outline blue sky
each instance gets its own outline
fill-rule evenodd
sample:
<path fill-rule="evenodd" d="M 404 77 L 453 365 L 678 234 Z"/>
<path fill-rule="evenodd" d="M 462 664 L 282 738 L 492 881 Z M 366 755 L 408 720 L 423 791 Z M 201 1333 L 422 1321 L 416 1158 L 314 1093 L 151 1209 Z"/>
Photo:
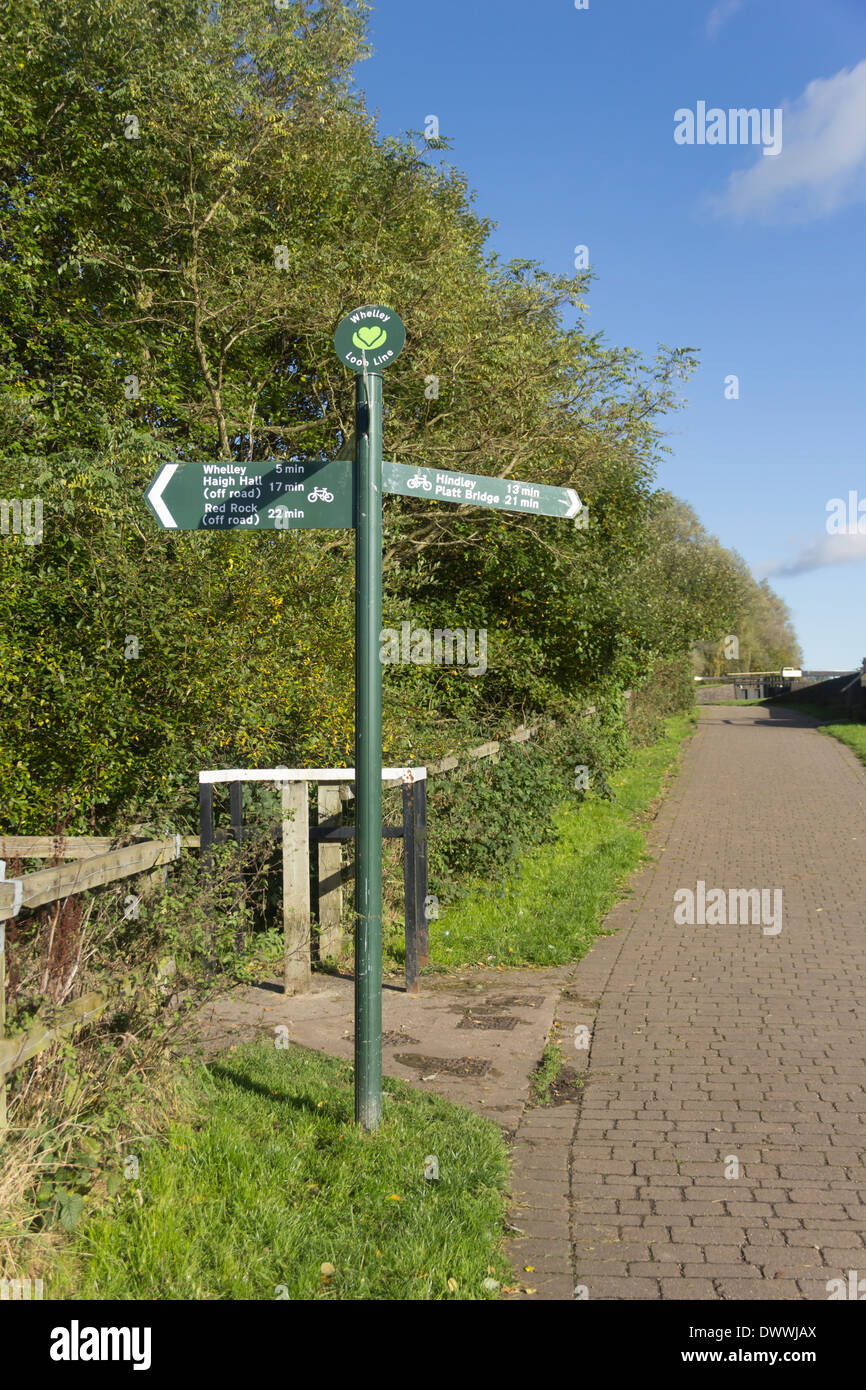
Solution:
<path fill-rule="evenodd" d="M 358 82 L 384 134 L 421 129 L 432 113 L 453 145 L 446 159 L 466 172 L 480 212 L 498 222 L 492 245 L 503 258 L 528 257 L 562 273 L 572 269 L 576 245 L 587 245 L 594 274 L 586 327 L 652 357 L 658 344 L 693 346 L 700 353 L 701 370 L 681 389 L 688 406 L 669 420 L 671 454 L 660 463 L 659 483 L 693 504 L 705 526 L 770 581 L 792 609 L 807 668 L 852 669 L 866 654 L 866 25 L 866 0 L 591 0 L 585 11 L 564 0 L 378 0 L 369 27 L 375 55 L 358 69 Z M 675 111 L 699 107 L 782 110 L 782 152 L 765 155 L 761 144 L 675 143 Z M 862 534 L 827 534 L 827 504 L 854 491 L 863 503 Z M 739 377 L 739 399 L 725 399 L 726 377 Z"/>

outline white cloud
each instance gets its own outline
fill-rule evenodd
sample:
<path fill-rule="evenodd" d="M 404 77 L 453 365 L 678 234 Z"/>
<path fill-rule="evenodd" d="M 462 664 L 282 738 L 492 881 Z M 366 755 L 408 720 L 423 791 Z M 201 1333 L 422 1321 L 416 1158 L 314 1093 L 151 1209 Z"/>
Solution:
<path fill-rule="evenodd" d="M 829 215 L 843 207 L 866 199 L 866 59 L 852 69 L 843 69 L 830 78 L 812 80 L 798 99 L 783 106 L 783 144 L 781 153 L 773 159 L 759 158 L 751 168 L 732 174 L 725 192 L 709 199 L 714 212 L 741 219 L 809 221 Z"/>
<path fill-rule="evenodd" d="M 710 38 L 715 38 L 720 29 L 743 7 L 744 0 L 719 0 L 710 13 L 707 19 L 706 26 L 707 33 Z"/>
<path fill-rule="evenodd" d="M 866 558 L 866 535 L 837 534 L 821 536 L 804 549 L 795 559 L 787 563 L 776 561 L 760 568 L 758 578 L 791 577 L 835 565 L 856 563 Z"/>

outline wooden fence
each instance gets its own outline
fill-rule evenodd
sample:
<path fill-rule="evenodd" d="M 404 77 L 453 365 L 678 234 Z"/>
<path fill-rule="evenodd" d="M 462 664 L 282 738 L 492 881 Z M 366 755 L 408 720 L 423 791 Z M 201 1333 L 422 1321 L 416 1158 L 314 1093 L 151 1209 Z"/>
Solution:
<path fill-rule="evenodd" d="M 1 860 L 0 889 L 0 1134 L 6 1127 L 6 1076 L 79 1025 L 98 1017 L 117 998 L 100 992 L 87 994 L 65 1006 L 48 1025 L 37 1021 L 23 1036 L 5 1038 L 6 1004 L 5 924 L 24 910 L 34 909 L 107 884 L 150 871 L 178 860 L 184 840 L 179 835 L 159 840 L 151 840 L 100 853 L 101 841 L 75 842 L 72 852 L 80 855 L 76 862 L 37 871 L 13 880 L 5 879 L 5 858 Z M 57 857 L 57 842 L 49 837 L 4 837 L 0 842 L 5 857 Z"/>
<path fill-rule="evenodd" d="M 276 768 L 268 769 L 223 769 L 202 771 L 199 776 L 200 841 L 205 874 L 211 870 L 211 847 L 219 838 L 243 844 L 243 786 L 248 783 L 269 783 L 282 791 L 284 989 L 287 994 L 302 993 L 311 987 L 312 907 L 311 877 L 316 879 L 320 958 L 342 956 L 346 945 L 342 924 L 342 891 L 343 871 L 341 843 L 354 837 L 354 830 L 341 824 L 342 805 L 353 795 L 354 768 L 302 769 Z M 383 836 L 404 838 L 404 887 L 407 991 L 418 992 L 418 972 L 429 963 L 428 932 L 426 779 L 449 774 L 459 767 L 498 757 L 507 744 L 522 744 L 557 726 L 553 720 L 529 726 L 522 725 L 502 740 L 491 741 L 459 754 L 449 755 L 419 768 L 383 768 L 382 778 L 385 785 L 403 784 L 403 825 L 382 827 Z M 214 785 L 229 787 L 229 825 L 218 832 L 214 826 Z M 318 823 L 310 825 L 309 783 L 318 784 L 314 809 Z M 595 705 L 583 710 L 584 717 L 597 713 Z"/>
<path fill-rule="evenodd" d="M 312 907 L 311 876 L 317 883 L 320 958 L 340 958 L 347 944 L 342 926 L 342 842 L 354 839 L 355 828 L 341 824 L 342 803 L 350 798 L 355 774 L 352 768 L 312 769 L 273 768 L 202 771 L 199 776 L 200 838 L 204 875 L 211 873 L 211 847 L 216 841 L 213 788 L 220 783 L 229 787 L 230 828 L 225 837 L 243 845 L 243 786 L 248 783 L 269 783 L 281 790 L 282 816 L 284 962 L 284 989 L 286 994 L 304 993 L 311 985 Z M 404 839 L 404 888 L 407 991 L 418 993 L 418 971 L 428 963 L 427 926 L 427 849 L 426 768 L 385 769 L 382 774 L 385 784 L 403 784 L 403 812 L 400 826 L 382 825 L 382 837 Z M 317 783 L 317 823 L 310 825 L 309 783 Z"/>

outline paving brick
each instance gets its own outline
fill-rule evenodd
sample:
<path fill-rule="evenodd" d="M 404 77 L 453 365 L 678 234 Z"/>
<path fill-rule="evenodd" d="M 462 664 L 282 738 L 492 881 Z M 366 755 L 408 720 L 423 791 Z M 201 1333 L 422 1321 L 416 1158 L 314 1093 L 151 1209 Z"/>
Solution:
<path fill-rule="evenodd" d="M 652 1257 L 655 1262 L 666 1262 L 671 1261 L 681 1264 L 687 1261 L 693 1262 L 703 1260 L 703 1250 L 701 1245 L 673 1243 L 675 1242 L 663 1243 L 653 1241 L 651 1245 Z"/>
<path fill-rule="evenodd" d="M 762 1277 L 760 1271 L 753 1266 L 748 1265 L 744 1262 L 724 1262 L 715 1260 L 713 1251 L 708 1251 L 706 1261 L 702 1264 L 689 1262 L 684 1264 L 684 1272 L 685 1276 L 704 1277 L 712 1279 L 733 1278 L 751 1282 Z"/>
<path fill-rule="evenodd" d="M 714 1284 L 708 1279 L 663 1276 L 660 1280 L 661 1295 L 664 1300 L 697 1301 L 709 1301 L 718 1299 Z"/>
<path fill-rule="evenodd" d="M 574 1281 L 569 1274 L 548 1274 L 539 1272 L 531 1275 L 524 1274 L 519 1282 L 522 1286 L 518 1291 L 505 1295 L 506 1301 L 574 1301 Z"/>
<path fill-rule="evenodd" d="M 843 1267 L 850 1268 L 858 1264 L 862 1265 L 866 1277 L 866 1251 L 862 1244 L 858 1247 L 851 1245 L 839 1246 L 827 1243 L 820 1251 L 825 1265 L 839 1269 Z"/>
<path fill-rule="evenodd" d="M 660 1296 L 659 1280 L 655 1279 L 623 1275 L 619 1277 L 605 1276 L 597 1276 L 585 1281 L 588 1288 L 590 1301 L 603 1299 L 620 1301 L 637 1300 L 658 1300 Z"/>
<path fill-rule="evenodd" d="M 524 1233 L 525 1237 L 535 1240 L 547 1239 L 556 1240 L 569 1238 L 569 1221 L 567 1215 L 561 1220 L 545 1219 L 545 1214 L 533 1212 L 524 1214 L 519 1224 L 519 1229 Z"/>
<path fill-rule="evenodd" d="M 826 1267 L 828 1263 L 822 1252 L 801 1247 L 771 1248 L 767 1247 L 762 1251 L 753 1250 L 747 1254 L 748 1262 L 754 1266 L 759 1267 L 766 1278 L 786 1277 L 795 1279 L 810 1272 Z"/>
<path fill-rule="evenodd" d="M 786 1245 L 786 1232 L 776 1229 L 755 1228 L 747 1227 L 746 1232 L 748 1244 L 758 1248 L 781 1246 Z"/>
<path fill-rule="evenodd" d="M 728 1278 L 722 1278 L 716 1282 L 720 1295 L 724 1300 L 773 1301 L 802 1301 L 803 1295 L 798 1283 L 791 1280 L 764 1280 L 758 1281 Z"/>

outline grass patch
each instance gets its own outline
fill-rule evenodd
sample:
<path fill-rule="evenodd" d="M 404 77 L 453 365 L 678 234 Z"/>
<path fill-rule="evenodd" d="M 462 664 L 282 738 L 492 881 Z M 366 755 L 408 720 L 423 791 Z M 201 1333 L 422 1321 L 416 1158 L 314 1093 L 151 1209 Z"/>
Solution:
<path fill-rule="evenodd" d="M 639 821 L 661 792 L 666 775 L 675 767 L 684 738 L 695 730 L 697 714 L 668 718 L 662 739 L 633 753 L 627 763 L 611 778 L 612 796 L 609 800 L 590 792 L 579 805 L 563 804 L 554 815 L 555 840 L 522 856 L 516 874 L 477 882 L 465 898 L 453 906 L 442 908 L 440 918 L 429 925 L 433 960 L 449 968 L 468 965 L 555 965 L 581 958 L 597 934 L 603 919 L 622 891 L 626 879 L 642 859 L 646 847 Z"/>
<path fill-rule="evenodd" d="M 538 1106 L 549 1105 L 552 1099 L 551 1090 L 563 1069 L 563 1056 L 561 1047 L 557 1041 L 546 1043 L 541 1060 L 532 1078 L 531 1089 L 531 1104 Z"/>
<path fill-rule="evenodd" d="M 353 1124 L 352 1065 L 295 1047 L 280 1051 L 272 1043 L 243 1046 L 190 1073 L 189 1116 L 172 1124 L 141 1157 L 139 1177 L 81 1221 L 59 1273 L 46 1291 L 52 1298 L 158 1300 L 382 1299 L 387 1300 L 489 1299 L 498 1296 L 484 1281 L 506 1282 L 509 1270 L 499 1249 L 504 1227 L 507 1160 L 503 1139 L 494 1123 L 431 1094 L 415 1092 L 397 1080 L 385 1080 L 384 1123 L 378 1132 L 364 1135 Z M 432 1158 L 438 1165 L 438 1179 L 428 1178 Z"/>

